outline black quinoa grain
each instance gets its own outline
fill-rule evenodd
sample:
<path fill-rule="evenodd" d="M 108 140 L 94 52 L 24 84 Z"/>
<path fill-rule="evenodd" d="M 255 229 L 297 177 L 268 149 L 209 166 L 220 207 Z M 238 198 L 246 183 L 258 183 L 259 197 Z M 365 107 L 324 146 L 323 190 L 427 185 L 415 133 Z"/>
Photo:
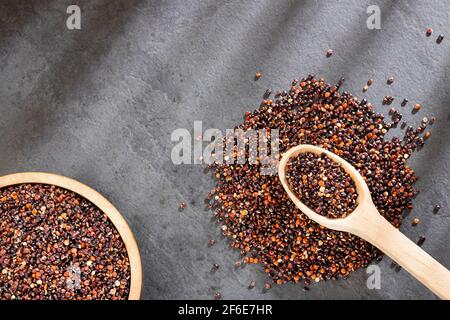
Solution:
<path fill-rule="evenodd" d="M 394 100 L 395 99 L 391 96 L 385 96 L 383 99 L 383 104 L 388 105 L 390 105 Z"/>
<path fill-rule="evenodd" d="M 397 125 L 400 121 L 402 118 L 402 114 L 398 111 L 396 109 L 392 108 L 391 110 L 392 110 L 391 114 L 394 125 Z"/>
<path fill-rule="evenodd" d="M 408 104 L 408 99 L 406 98 L 404 98 L 401 104 L 402 106 L 406 106 L 407 102 Z"/>
<path fill-rule="evenodd" d="M 271 89 L 267 89 L 264 94 L 263 97 L 265 99 L 269 98 L 272 92 L 272 91 Z"/>
<path fill-rule="evenodd" d="M 433 209 L 434 214 L 435 213 L 438 213 L 441 208 L 441 206 L 437 204 Z"/>
<path fill-rule="evenodd" d="M 420 246 L 422 246 L 424 243 L 426 239 L 426 237 L 422 236 L 420 236 L 418 242 L 416 243 Z"/>
<path fill-rule="evenodd" d="M 430 121 L 429 121 L 431 125 L 435 123 L 436 121 L 436 117 L 432 116 L 430 119 Z"/>
<path fill-rule="evenodd" d="M 219 264 L 215 263 L 214 263 L 211 269 L 211 272 L 215 272 L 220 268 Z"/>

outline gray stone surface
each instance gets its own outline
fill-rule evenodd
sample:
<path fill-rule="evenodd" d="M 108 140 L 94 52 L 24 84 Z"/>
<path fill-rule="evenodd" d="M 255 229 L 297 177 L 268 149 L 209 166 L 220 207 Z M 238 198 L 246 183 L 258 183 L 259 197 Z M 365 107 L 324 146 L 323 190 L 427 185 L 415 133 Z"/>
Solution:
<path fill-rule="evenodd" d="M 438 116 L 429 143 L 409 161 L 420 178 L 416 187 L 422 191 L 415 201 L 415 208 L 400 229 L 412 239 L 427 235 L 424 249 L 450 268 L 449 228 L 450 224 L 450 173 L 448 140 L 450 136 L 449 39 L 437 46 L 435 39 L 440 32 L 450 37 L 449 3 L 445 1 L 269 1 L 138 1 L 35 1 L 1 0 L 0 5 L 0 175 L 25 171 L 48 171 L 72 177 L 93 187 L 110 199 L 124 215 L 134 231 L 141 250 L 144 273 L 142 297 L 146 299 L 209 299 L 219 290 L 225 298 L 248 299 L 310 299 L 321 298 L 382 299 L 403 298 L 435 299 L 433 295 L 404 271 L 396 272 L 390 268 L 390 259 L 382 260 L 382 290 L 368 290 L 365 285 L 367 277 L 364 269 L 352 274 L 348 281 L 335 281 L 313 285 L 310 292 L 303 292 L 300 285 L 278 285 L 265 294 L 261 289 L 267 278 L 260 266 L 248 266 L 238 270 L 232 266 L 240 254 L 228 248 L 202 200 L 213 185 L 210 176 L 204 174 L 202 166 L 174 166 L 171 161 L 171 132 L 177 128 L 193 129 L 193 120 L 202 120 L 204 128 L 231 128 L 241 121 L 244 111 L 256 108 L 266 88 L 283 89 L 288 87 L 292 79 L 314 73 L 333 83 L 343 76 L 347 79 L 344 89 L 369 99 L 381 111 L 388 112 L 380 103 L 384 95 L 394 95 L 396 107 L 405 96 L 412 102 L 401 111 L 408 122 L 417 126 L 423 116 Z M 74 2 L 82 8 L 82 31 L 70 31 L 65 28 L 66 7 Z M 369 4 L 378 4 L 382 11 L 382 30 L 367 30 L 366 25 L 366 9 Z M 411 105 L 416 100 L 424 105 L 417 115 L 410 115 Z M 370 76 L 375 83 L 365 95 L 360 90 Z M 178 206 L 182 200 L 190 204 L 185 211 L 179 213 Z M 442 211 L 433 216 L 432 209 L 435 203 L 441 203 Z M 259 82 L 252 81 L 256 70 L 265 73 Z M 424 222 L 413 228 L 411 221 L 416 215 Z M 432 37 L 425 38 L 425 29 L 430 26 L 435 30 Z M 220 270 L 213 274 L 209 271 L 213 263 L 220 263 Z M 215 247 L 207 248 L 209 238 L 219 239 Z M 251 280 L 257 281 L 257 287 L 251 291 L 246 288 Z M 334 48 L 334 55 L 327 60 L 325 53 L 328 48 Z M 386 80 L 392 74 L 395 78 L 394 85 L 386 86 Z"/>

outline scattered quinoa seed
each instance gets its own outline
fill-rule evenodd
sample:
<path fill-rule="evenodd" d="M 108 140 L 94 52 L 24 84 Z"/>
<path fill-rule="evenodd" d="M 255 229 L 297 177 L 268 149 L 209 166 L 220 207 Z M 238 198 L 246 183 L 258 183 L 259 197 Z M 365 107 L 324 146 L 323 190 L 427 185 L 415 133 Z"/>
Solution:
<path fill-rule="evenodd" d="M 416 217 L 416 218 L 413 219 L 412 225 L 415 226 L 419 224 L 420 223 L 420 219 Z"/>
<path fill-rule="evenodd" d="M 394 98 L 391 96 L 385 96 L 383 99 L 383 104 L 388 105 L 389 105 L 393 102 Z"/>
<path fill-rule="evenodd" d="M 334 53 L 332 49 L 331 48 L 327 50 L 326 55 L 327 57 L 331 57 L 333 54 Z"/>
<path fill-rule="evenodd" d="M 420 236 L 420 237 L 417 243 L 419 246 L 422 246 L 426 239 L 424 236 Z"/>
<path fill-rule="evenodd" d="M 262 73 L 260 72 L 256 72 L 255 75 L 255 80 L 259 80 L 262 76 Z"/>
<path fill-rule="evenodd" d="M 408 99 L 406 98 L 404 98 L 401 104 L 402 106 L 406 106 L 407 102 L 408 104 Z"/>
<path fill-rule="evenodd" d="M 211 269 L 211 272 L 214 272 L 218 270 L 220 266 L 218 265 L 220 264 L 214 263 Z"/>
<path fill-rule="evenodd" d="M 181 202 L 183 203 L 180 203 L 179 208 L 181 210 L 183 210 L 187 208 L 187 204 L 185 202 Z"/>
<path fill-rule="evenodd" d="M 428 37 L 432 35 L 433 31 L 433 29 L 432 28 L 428 28 L 426 31 L 426 36 Z"/>

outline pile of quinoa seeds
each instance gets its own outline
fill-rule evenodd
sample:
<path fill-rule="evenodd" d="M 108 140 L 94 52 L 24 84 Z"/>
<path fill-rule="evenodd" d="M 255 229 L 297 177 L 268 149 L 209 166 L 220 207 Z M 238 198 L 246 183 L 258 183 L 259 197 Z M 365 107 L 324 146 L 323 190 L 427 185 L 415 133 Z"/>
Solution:
<path fill-rule="evenodd" d="M 104 213 L 87 200 L 70 191 L 53 186 L 38 184 L 22 184 L 0 190 L 0 299 L 40 300 L 45 299 L 111 299 L 115 300 L 128 298 L 130 282 L 130 267 L 126 248 L 118 232 Z"/>
<path fill-rule="evenodd" d="M 380 213 L 396 227 L 400 226 L 404 209 L 412 209 L 411 200 L 415 194 L 412 187 L 416 179 L 413 171 L 406 163 L 413 151 L 424 144 L 423 138 L 419 136 L 423 128 L 406 130 L 404 140 L 396 137 L 389 140 L 385 138 L 387 131 L 400 120 L 385 121 L 383 115 L 374 112 L 371 104 L 364 99 L 360 100 L 347 92 L 339 92 L 343 79 L 333 86 L 311 75 L 299 81 L 295 79 L 289 90 L 277 92 L 273 101 L 266 98 L 258 109 L 245 115 L 244 122 L 236 127 L 244 130 L 269 128 L 279 130 L 280 155 L 292 147 L 301 144 L 312 144 L 326 149 L 342 157 L 354 166 L 366 180 L 374 202 Z M 354 235 L 327 229 L 311 220 L 296 208 L 285 192 L 276 175 L 260 175 L 260 165 L 247 163 L 242 165 L 216 164 L 213 167 L 217 181 L 208 198 L 217 220 L 222 226 L 223 234 L 231 239 L 231 246 L 241 251 L 244 263 L 263 262 L 266 271 L 276 283 L 297 282 L 304 280 L 307 286 L 310 282 L 346 277 L 354 270 L 366 266 L 381 254 L 376 248 Z"/>
<path fill-rule="evenodd" d="M 302 153 L 290 159 L 287 164 L 286 177 L 291 190 L 301 202 L 314 211 L 319 214 L 331 218 L 343 218 L 352 213 L 357 206 L 357 194 L 355 184 L 351 178 L 338 163 L 329 158 L 325 153 L 318 155 L 309 152 L 307 153 Z"/>

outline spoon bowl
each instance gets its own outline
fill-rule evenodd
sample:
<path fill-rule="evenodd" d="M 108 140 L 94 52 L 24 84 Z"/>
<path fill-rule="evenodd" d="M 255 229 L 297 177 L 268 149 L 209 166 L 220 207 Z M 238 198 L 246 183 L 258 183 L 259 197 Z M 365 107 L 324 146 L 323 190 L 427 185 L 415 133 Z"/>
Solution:
<path fill-rule="evenodd" d="M 305 144 L 303 145 L 299 145 L 288 150 L 283 156 L 280 162 L 278 174 L 281 183 L 291 199 L 299 209 L 311 219 L 328 228 L 335 230 L 349 232 L 353 231 L 352 225 L 358 221 L 365 215 L 371 214 L 372 211 L 364 210 L 364 207 L 368 205 L 373 204 L 369 189 L 363 178 L 360 174 L 350 163 L 333 153 L 320 147 Z M 302 153 L 313 153 L 319 155 L 324 154 L 335 162 L 340 164 L 342 169 L 349 175 L 354 182 L 358 196 L 357 201 L 358 205 L 351 214 L 344 218 L 329 218 L 321 215 L 315 212 L 303 203 L 291 189 L 286 177 L 286 171 L 288 163 L 291 158 L 295 158 Z"/>
<path fill-rule="evenodd" d="M 290 198 L 298 208 L 312 220 L 330 229 L 351 233 L 369 242 L 386 254 L 442 299 L 450 299 L 450 271 L 443 266 L 386 220 L 378 211 L 374 204 L 368 187 L 363 177 L 351 164 L 332 152 L 316 146 L 304 144 L 292 148 L 282 155 L 278 170 L 280 182 Z M 357 207 L 347 216 L 343 218 L 328 218 L 315 212 L 303 203 L 291 189 L 286 177 L 287 166 L 290 160 L 302 153 L 313 153 L 319 155 L 324 154 L 335 162 L 340 164 L 342 169 L 348 174 L 355 184 L 357 193 Z"/>

